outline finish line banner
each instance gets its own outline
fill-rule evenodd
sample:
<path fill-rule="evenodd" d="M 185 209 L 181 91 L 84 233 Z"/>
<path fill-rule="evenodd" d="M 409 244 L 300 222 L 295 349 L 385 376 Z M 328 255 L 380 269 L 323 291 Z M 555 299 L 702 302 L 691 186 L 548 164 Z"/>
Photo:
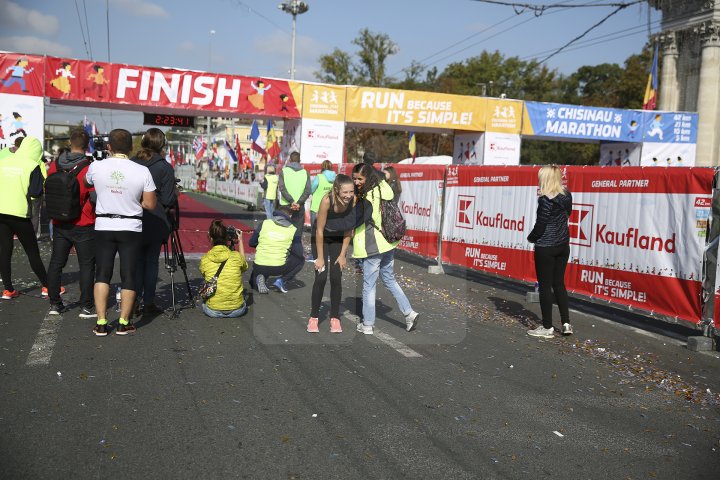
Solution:
<path fill-rule="evenodd" d="M 700 168 L 674 169 L 566 167 L 564 171 L 568 186 L 573 196 L 573 210 L 569 220 L 571 251 L 565 285 L 572 292 L 697 323 L 701 320 L 702 260 L 711 202 L 713 170 Z M 442 232 L 443 261 L 530 282 L 535 282 L 533 247 L 525 240 L 535 223 L 537 200 L 537 167 L 473 167 L 453 166 L 448 169 L 446 208 Z"/>

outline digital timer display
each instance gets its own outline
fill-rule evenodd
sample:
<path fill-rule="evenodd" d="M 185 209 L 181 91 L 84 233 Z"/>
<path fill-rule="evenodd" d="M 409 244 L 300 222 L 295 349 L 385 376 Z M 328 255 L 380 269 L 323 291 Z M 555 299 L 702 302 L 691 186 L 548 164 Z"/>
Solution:
<path fill-rule="evenodd" d="M 195 117 L 186 116 L 169 114 L 162 114 L 144 113 L 144 125 L 166 126 L 171 127 L 195 127 Z"/>

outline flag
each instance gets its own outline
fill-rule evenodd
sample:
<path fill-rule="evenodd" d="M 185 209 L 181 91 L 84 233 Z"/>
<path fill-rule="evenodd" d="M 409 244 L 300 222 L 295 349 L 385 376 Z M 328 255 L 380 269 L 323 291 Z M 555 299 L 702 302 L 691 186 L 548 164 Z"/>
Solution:
<path fill-rule="evenodd" d="M 199 137 L 195 137 L 193 141 L 193 148 L 195 155 L 196 160 L 200 160 L 204 155 L 207 145 L 202 135 Z"/>
<path fill-rule="evenodd" d="M 281 150 L 277 140 L 277 137 L 274 130 L 272 120 L 269 120 L 267 127 L 267 139 L 266 150 L 270 160 L 274 159 L 276 157 L 280 154 Z"/>
<path fill-rule="evenodd" d="M 643 104 L 643 110 L 655 110 L 657 106 L 658 74 L 658 45 L 656 43 L 651 68 L 647 84 Z"/>
<path fill-rule="evenodd" d="M 88 148 L 88 152 L 91 154 L 95 152 L 94 142 L 93 138 L 96 127 L 88 120 L 85 115 L 83 123 L 83 127 L 86 132 L 90 138 Z"/>
<path fill-rule="evenodd" d="M 237 163 L 238 159 L 235 153 L 235 152 L 229 142 L 225 138 L 225 146 L 228 154 L 232 160 L 233 163 Z"/>
<path fill-rule="evenodd" d="M 260 135 L 259 129 L 256 121 L 254 119 L 251 126 L 251 130 L 250 135 L 252 141 L 251 148 L 255 151 L 263 155 L 266 155 L 265 144 Z"/>
<path fill-rule="evenodd" d="M 409 135 L 409 152 L 412 158 L 414 163 L 416 156 L 416 140 L 414 132 L 410 132 Z"/>
<path fill-rule="evenodd" d="M 239 139 L 239 135 L 235 133 L 235 151 L 236 157 L 238 161 L 242 160 L 243 156 L 242 148 Z"/>

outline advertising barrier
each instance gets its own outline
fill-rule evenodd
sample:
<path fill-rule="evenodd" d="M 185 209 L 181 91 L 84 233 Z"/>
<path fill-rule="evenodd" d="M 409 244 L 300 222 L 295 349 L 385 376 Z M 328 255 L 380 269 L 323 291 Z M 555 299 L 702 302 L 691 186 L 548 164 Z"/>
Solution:
<path fill-rule="evenodd" d="M 634 167 L 619 169 L 598 167 L 565 167 L 565 173 L 568 187 L 573 194 L 573 211 L 570 217 L 571 253 L 565 283 L 571 292 L 695 323 L 701 322 L 702 261 L 711 203 L 713 170 L 700 168 L 676 169 L 671 170 Z M 443 261 L 534 283 L 535 277 L 532 245 L 525 239 L 534 226 L 537 199 L 537 167 L 493 167 L 453 166 L 448 169 L 445 217 L 442 232 Z"/>

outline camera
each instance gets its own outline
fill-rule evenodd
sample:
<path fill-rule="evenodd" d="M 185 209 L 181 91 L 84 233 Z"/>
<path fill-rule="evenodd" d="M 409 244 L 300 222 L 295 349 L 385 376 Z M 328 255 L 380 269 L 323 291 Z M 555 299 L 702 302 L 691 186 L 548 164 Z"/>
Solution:
<path fill-rule="evenodd" d="M 229 249 L 233 249 L 235 244 L 238 242 L 239 238 L 238 230 L 233 226 L 227 226 L 227 234 L 229 242 Z"/>

